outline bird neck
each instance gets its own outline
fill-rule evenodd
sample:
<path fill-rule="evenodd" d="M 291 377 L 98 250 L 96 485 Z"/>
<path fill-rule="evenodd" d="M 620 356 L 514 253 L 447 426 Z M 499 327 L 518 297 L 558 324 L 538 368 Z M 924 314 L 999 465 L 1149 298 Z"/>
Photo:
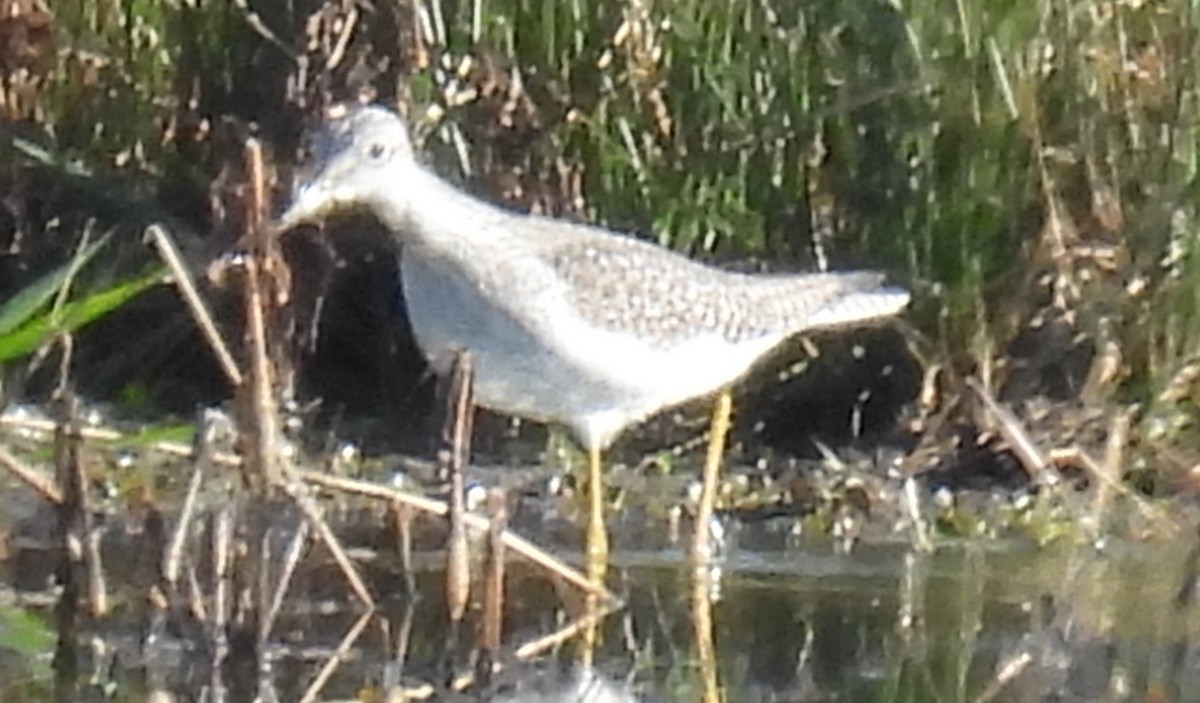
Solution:
<path fill-rule="evenodd" d="M 507 232 L 506 228 L 497 226 L 499 222 L 519 217 L 465 193 L 418 164 L 404 166 L 406 172 L 397 174 L 394 182 L 403 184 L 403 192 L 399 198 L 393 196 L 378 204 L 376 214 L 405 244 L 432 248 L 461 250 L 482 245 L 492 245 Z"/>

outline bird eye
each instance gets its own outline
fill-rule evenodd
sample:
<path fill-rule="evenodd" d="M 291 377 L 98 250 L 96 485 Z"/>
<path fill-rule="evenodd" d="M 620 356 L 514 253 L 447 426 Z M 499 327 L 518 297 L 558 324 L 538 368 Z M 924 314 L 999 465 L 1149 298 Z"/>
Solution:
<path fill-rule="evenodd" d="M 379 143 L 372 143 L 368 148 L 368 156 L 372 159 L 378 160 L 378 159 L 382 158 L 386 150 L 383 144 Z"/>

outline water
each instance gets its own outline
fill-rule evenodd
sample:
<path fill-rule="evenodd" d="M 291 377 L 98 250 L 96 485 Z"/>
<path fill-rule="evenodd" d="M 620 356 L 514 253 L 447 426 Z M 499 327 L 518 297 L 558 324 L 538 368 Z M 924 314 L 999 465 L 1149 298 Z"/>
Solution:
<path fill-rule="evenodd" d="M 932 554 L 914 551 L 903 542 L 864 544 L 845 554 L 831 545 L 790 546 L 744 537 L 706 578 L 712 611 L 716 674 L 720 692 L 727 701 L 1200 701 L 1195 613 L 1189 579 L 1195 578 L 1193 541 L 1038 547 L 1020 540 L 943 542 Z M 385 700 L 397 687 L 416 688 L 445 679 L 447 648 L 456 674 L 467 673 L 480 613 L 473 607 L 458 639 L 449 647 L 437 552 L 417 551 L 416 594 L 407 594 L 394 551 L 375 536 L 378 512 L 364 507 L 343 511 L 336 522 L 379 605 L 369 614 L 350 597 L 341 575 L 322 546 L 309 544 L 297 566 L 279 617 L 261 649 L 255 647 L 257 610 L 231 596 L 254 584 L 253 569 L 231 581 L 228 629 L 214 631 L 215 587 L 202 554 L 193 555 L 194 583 L 168 596 L 165 610 L 149 606 L 146 595 L 155 586 L 136 555 L 148 549 L 144 536 L 110 524 L 105 556 L 114 608 L 99 622 L 83 617 L 73 642 L 79 671 L 67 688 L 77 700 L 144 700 L 150 692 L 175 700 L 245 700 L 264 690 L 278 700 L 299 700 L 343 641 L 343 656 L 317 698 Z M 441 697 L 525 701 L 623 699 L 686 701 L 702 699 L 704 684 L 692 572 L 669 541 L 651 551 L 621 550 L 615 557 L 613 588 L 628 604 L 605 621 L 596 665 L 604 687 L 584 687 L 572 670 L 575 649 L 568 644 L 528 665 L 510 661 L 517 646 L 551 632 L 579 610 L 579 595 L 516 560 L 509 567 L 503 660 L 510 665 L 495 684 Z M 29 590 L 46 579 L 45 564 L 55 556 L 24 537 L 4 562 L 7 614 L 26 603 L 53 632 L 53 591 Z M 0 619 L 6 675 L 1 700 L 42 700 L 54 687 L 47 651 L 23 650 L 10 641 L 17 626 Z M 279 510 L 264 543 L 275 544 L 267 581 L 272 586 L 282 574 L 278 563 L 295 533 L 296 516 Z M 195 614 L 197 605 L 209 609 L 205 620 Z M 576 551 L 560 544 L 565 559 Z"/>

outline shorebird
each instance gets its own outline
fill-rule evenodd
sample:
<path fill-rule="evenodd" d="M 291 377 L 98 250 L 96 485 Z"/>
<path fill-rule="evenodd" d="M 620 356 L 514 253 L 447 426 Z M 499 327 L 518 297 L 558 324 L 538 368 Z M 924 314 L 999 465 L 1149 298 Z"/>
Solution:
<path fill-rule="evenodd" d="M 366 209 L 381 221 L 400 250 L 400 273 L 410 323 L 417 342 L 436 372 L 444 371 L 456 351 L 468 351 L 474 363 L 476 402 L 494 411 L 567 427 L 587 452 L 589 504 L 586 554 L 591 577 L 603 581 L 607 552 L 600 455 L 624 429 L 656 413 L 689 400 L 716 394 L 717 403 L 692 552 L 702 559 L 707 553 L 708 525 L 729 413 L 728 389 L 760 359 L 796 333 L 862 323 L 894 315 L 909 303 L 907 291 L 885 285 L 881 273 L 859 272 L 772 275 L 735 273 L 701 264 L 663 247 L 598 227 L 510 211 L 467 194 L 420 164 L 403 119 L 382 107 L 336 105 L 309 137 L 309 154 L 290 205 L 276 223 L 281 230 L 350 209 Z"/>

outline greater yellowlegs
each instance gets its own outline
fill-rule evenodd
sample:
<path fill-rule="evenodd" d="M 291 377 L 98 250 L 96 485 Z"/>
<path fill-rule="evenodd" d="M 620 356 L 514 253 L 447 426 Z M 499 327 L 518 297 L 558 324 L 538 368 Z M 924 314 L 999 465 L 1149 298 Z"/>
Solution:
<path fill-rule="evenodd" d="M 462 192 L 417 162 L 403 119 L 383 108 L 339 105 L 329 110 L 325 121 L 309 135 L 310 155 L 291 205 L 277 223 L 283 229 L 349 208 L 368 209 L 391 231 L 393 242 L 401 247 L 400 270 L 408 314 L 416 340 L 436 371 L 442 371 L 457 350 L 469 351 L 474 362 L 476 399 L 482 406 L 515 416 L 566 425 L 586 450 L 589 458 L 589 524 L 586 543 L 590 573 L 601 579 L 608 549 L 604 525 L 600 454 L 623 429 L 659 411 L 698 397 L 719 393 L 727 420 L 729 387 L 759 359 L 789 337 L 803 331 L 860 323 L 898 313 L 910 299 L 905 291 L 884 286 L 881 274 L 866 272 L 765 275 L 733 273 L 703 265 L 662 247 L 596 227 L 508 211 Z M 704 474 L 710 506 L 716 468 Z M 695 534 L 708 535 L 708 525 L 701 521 Z M 710 464 L 720 455 L 710 447 Z"/>

